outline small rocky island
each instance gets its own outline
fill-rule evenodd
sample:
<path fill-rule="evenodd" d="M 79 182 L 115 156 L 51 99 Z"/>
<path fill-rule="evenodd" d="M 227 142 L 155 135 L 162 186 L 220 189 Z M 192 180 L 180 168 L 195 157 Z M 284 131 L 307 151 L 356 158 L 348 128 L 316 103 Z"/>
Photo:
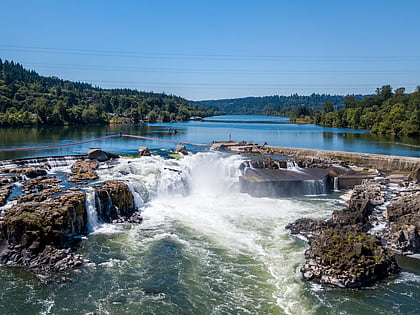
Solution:
<path fill-rule="evenodd" d="M 3 210 L 0 216 L 0 263 L 10 266 L 21 266 L 37 274 L 52 274 L 62 272 L 89 261 L 79 254 L 75 254 L 72 248 L 79 241 L 81 236 L 85 235 L 89 232 L 88 221 L 86 188 L 91 180 L 97 179 L 96 171 L 100 163 L 108 163 L 119 156 L 98 150 L 92 150 L 85 156 L 80 156 L 71 168 L 71 172 L 67 179 L 63 180 L 47 174 L 47 169 L 51 168 L 50 162 L 38 160 L 36 166 L 16 165 L 0 169 L 0 206 L 4 206 L 14 189 L 22 189 L 9 202 L 11 207 Z M 116 180 L 110 180 L 90 187 L 94 190 L 97 215 L 103 222 L 120 222 L 127 221 L 135 223 L 139 223 L 143 220 L 135 207 L 132 193 L 124 182 Z M 60 163 L 59 159 L 55 159 L 53 163 Z M 67 184 L 63 185 L 64 180 Z"/>
<path fill-rule="evenodd" d="M 324 174 L 324 185 L 329 185 L 329 189 L 351 189 L 347 200 L 333 212 L 331 218 L 323 220 L 316 220 L 309 218 L 302 218 L 286 226 L 292 234 L 302 236 L 310 246 L 305 252 L 306 262 L 301 269 L 303 278 L 324 285 L 342 288 L 359 288 L 368 286 L 379 280 L 391 277 L 401 271 L 396 259 L 401 256 L 420 254 L 420 159 L 355 153 L 261 146 L 251 143 L 222 142 L 213 144 L 213 149 L 229 151 L 242 154 L 250 154 L 250 159 L 241 166 L 244 171 L 244 191 L 256 196 L 259 187 L 270 190 L 270 195 L 290 195 L 289 187 L 293 185 L 301 189 L 306 186 L 295 183 L 307 181 L 307 174 Z M 291 176 L 291 171 L 297 174 Z M 310 169 L 320 170 L 315 172 Z"/>

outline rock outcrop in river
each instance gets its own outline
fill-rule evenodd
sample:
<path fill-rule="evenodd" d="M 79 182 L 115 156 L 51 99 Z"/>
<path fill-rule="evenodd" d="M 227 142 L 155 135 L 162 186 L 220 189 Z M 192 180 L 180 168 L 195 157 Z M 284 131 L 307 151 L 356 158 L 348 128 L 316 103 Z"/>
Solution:
<path fill-rule="evenodd" d="M 14 186 L 14 182 L 19 182 L 22 194 L 14 197 L 14 204 L 11 208 L 4 211 L 0 219 L 0 263 L 15 266 L 21 266 L 37 273 L 49 273 L 67 270 L 88 261 L 80 255 L 74 254 L 71 248 L 79 240 L 79 236 L 88 233 L 88 216 L 86 206 L 86 192 L 80 191 L 76 185 L 65 192 L 59 184 L 63 181 L 52 176 L 46 176 L 46 170 L 39 168 L 32 169 L 24 167 L 12 169 L 0 170 L 4 174 L 0 183 L 0 201 L 1 205 L 5 203 Z M 97 213 L 103 222 L 120 222 L 127 221 L 140 223 L 142 219 L 140 214 L 135 210 L 133 195 L 125 183 L 117 181 L 107 181 L 103 184 L 95 186 L 97 197 Z M 99 165 L 97 159 L 77 161 L 72 167 L 72 173 L 69 182 L 98 178 L 95 172 Z"/>
<path fill-rule="evenodd" d="M 415 253 L 419 251 L 419 235 L 420 227 L 419 204 L 420 185 L 411 184 L 409 188 L 398 190 L 390 190 L 387 180 L 372 180 L 365 184 L 356 186 L 347 205 L 341 210 L 335 210 L 329 220 L 299 219 L 286 227 L 294 234 L 301 234 L 307 238 L 310 248 L 305 252 L 306 262 L 301 269 L 304 279 L 315 281 L 322 284 L 346 288 L 357 288 L 370 285 L 376 281 L 396 274 L 400 270 L 396 262 L 395 255 L 400 254 Z M 384 220 L 382 229 L 375 228 L 379 216 Z M 390 202 L 385 211 L 383 206 Z"/>

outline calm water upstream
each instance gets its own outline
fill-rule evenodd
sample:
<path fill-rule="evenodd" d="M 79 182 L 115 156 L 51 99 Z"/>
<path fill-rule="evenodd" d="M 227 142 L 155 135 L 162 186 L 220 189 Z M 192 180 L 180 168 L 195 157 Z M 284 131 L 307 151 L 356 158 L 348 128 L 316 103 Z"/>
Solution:
<path fill-rule="evenodd" d="M 244 140 L 259 143 L 266 142 L 270 145 L 290 147 L 385 154 L 420 157 L 420 137 L 415 138 L 401 136 L 379 135 L 370 134 L 368 131 L 336 128 L 329 128 L 308 124 L 290 124 L 287 118 L 258 116 L 218 116 L 207 118 L 203 122 L 195 121 L 180 123 L 162 123 L 146 125 L 79 126 L 59 127 L 17 128 L 0 128 L 0 150 L 5 149 L 54 145 L 89 140 L 122 132 L 129 134 L 165 139 L 175 141 L 209 144 L 213 141 L 230 139 L 238 141 Z M 137 152 L 138 146 L 147 146 L 152 149 L 173 149 L 176 144 L 157 141 L 146 141 L 128 138 L 114 138 L 80 145 L 45 150 L 0 152 L 0 160 L 18 158 L 51 155 L 85 154 L 90 147 L 98 147 L 112 152 L 133 154 Z M 191 146 L 187 148 L 192 151 L 203 150 L 203 148 Z M 180 133 L 174 134 L 168 131 L 175 129 Z"/>
<path fill-rule="evenodd" d="M 325 196 L 290 198 L 254 198 L 238 192 L 239 165 L 245 157 L 208 151 L 202 147 L 187 146 L 194 153 L 180 160 L 170 159 L 166 155 L 176 144 L 154 141 L 147 141 L 125 138 L 113 138 L 104 141 L 56 149 L 0 153 L 0 159 L 6 159 L 35 156 L 84 154 L 91 146 L 114 152 L 134 154 L 139 146 L 147 146 L 155 151 L 153 156 L 140 158 L 123 158 L 113 169 L 100 169 L 100 181 L 115 179 L 127 182 L 135 196 L 135 201 L 145 219 L 141 225 L 123 224 L 103 224 L 90 217 L 94 232 L 81 242 L 76 250 L 93 261 L 80 269 L 83 273 L 72 275 L 72 283 L 62 286 L 41 284 L 34 275 L 18 269 L 0 266 L 0 314 L 82 314 L 95 311 L 99 314 L 419 314 L 420 274 L 412 271 L 404 271 L 396 278 L 381 282 L 365 290 L 342 290 L 320 287 L 301 280 L 299 269 L 304 262 L 305 243 L 289 235 L 284 225 L 300 217 L 326 218 L 335 209 L 339 194 Z M 418 139 L 370 135 L 365 131 L 324 128 L 312 125 L 291 125 L 285 119 L 254 116 L 220 116 L 207 121 L 136 126 L 107 126 L 1 129 L 0 149 L 53 145 L 88 140 L 122 132 L 137 135 L 198 143 L 210 143 L 214 140 L 252 140 L 258 143 L 267 142 L 272 145 L 416 156 L 420 157 Z M 169 134 L 169 128 L 180 130 L 179 134 Z M 69 169 L 62 168 L 51 172 L 65 172 Z"/>

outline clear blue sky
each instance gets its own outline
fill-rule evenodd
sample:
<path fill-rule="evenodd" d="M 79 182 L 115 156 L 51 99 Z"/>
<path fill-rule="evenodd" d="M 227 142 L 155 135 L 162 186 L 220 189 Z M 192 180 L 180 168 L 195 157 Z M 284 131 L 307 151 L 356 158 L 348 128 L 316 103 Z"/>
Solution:
<path fill-rule="evenodd" d="M 238 0 L 166 0 L 111 1 L 101 0 L 54 0 L 44 1 L 0 0 L 1 19 L 0 58 L 18 62 L 42 75 L 55 76 L 68 80 L 88 82 L 106 88 L 133 88 L 145 91 L 163 92 L 177 95 L 193 100 L 227 98 L 250 96 L 326 93 L 334 94 L 373 93 L 377 87 L 388 83 L 394 88 L 405 87 L 408 92 L 413 91 L 420 82 L 420 0 L 386 0 L 262 0 L 258 1 Z"/>

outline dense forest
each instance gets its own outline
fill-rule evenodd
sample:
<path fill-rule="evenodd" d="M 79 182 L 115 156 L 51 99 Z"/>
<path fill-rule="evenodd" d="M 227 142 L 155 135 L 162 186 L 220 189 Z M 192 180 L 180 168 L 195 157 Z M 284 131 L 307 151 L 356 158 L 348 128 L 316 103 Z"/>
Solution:
<path fill-rule="evenodd" d="M 287 116 L 293 109 L 306 107 L 316 109 L 322 109 L 325 102 L 331 102 L 339 107 L 343 105 L 345 96 L 338 95 L 314 94 L 306 96 L 294 94 L 290 96 L 279 96 L 279 95 L 259 97 L 250 97 L 233 99 L 209 100 L 199 101 L 198 103 L 206 106 L 210 106 L 226 113 L 227 114 L 239 114 L 262 115 L 280 115 Z M 353 95 L 352 97 L 358 100 L 363 99 L 364 95 Z"/>
<path fill-rule="evenodd" d="M 365 129 L 375 133 L 414 135 L 420 135 L 420 85 L 414 93 L 405 93 L 405 88 L 399 88 L 394 91 L 390 85 L 385 85 L 375 90 L 375 94 L 369 95 L 350 95 L 346 96 L 318 94 L 313 94 L 309 96 L 301 96 L 296 94 L 289 96 L 281 96 L 251 97 L 235 99 L 199 101 L 203 105 L 210 105 L 229 114 L 255 114 L 290 117 L 292 121 L 304 123 L 313 123 L 325 126 Z"/>
<path fill-rule="evenodd" d="M 170 95 L 145 92 L 129 89 L 103 89 L 84 83 L 67 81 L 54 77 L 46 77 L 38 75 L 35 71 L 26 70 L 23 66 L 17 63 L 0 60 L 0 126 L 15 125 L 37 125 L 50 124 L 54 125 L 75 124 L 130 123 L 137 123 L 142 121 L 155 122 L 183 121 L 188 119 L 192 116 L 209 116 L 219 113 L 210 108 L 191 104 L 186 100 L 180 97 Z"/>
<path fill-rule="evenodd" d="M 323 109 L 318 111 L 308 107 L 296 108 L 289 112 L 291 118 L 297 120 L 301 120 L 327 126 L 367 129 L 375 133 L 400 134 L 409 135 L 420 135 L 420 86 L 414 93 L 405 93 L 405 88 L 399 88 L 394 91 L 390 85 L 385 85 L 377 89 L 375 95 L 358 100 L 351 96 L 345 98 L 343 103 L 344 107 L 337 110 L 334 102 L 325 102 Z"/>

